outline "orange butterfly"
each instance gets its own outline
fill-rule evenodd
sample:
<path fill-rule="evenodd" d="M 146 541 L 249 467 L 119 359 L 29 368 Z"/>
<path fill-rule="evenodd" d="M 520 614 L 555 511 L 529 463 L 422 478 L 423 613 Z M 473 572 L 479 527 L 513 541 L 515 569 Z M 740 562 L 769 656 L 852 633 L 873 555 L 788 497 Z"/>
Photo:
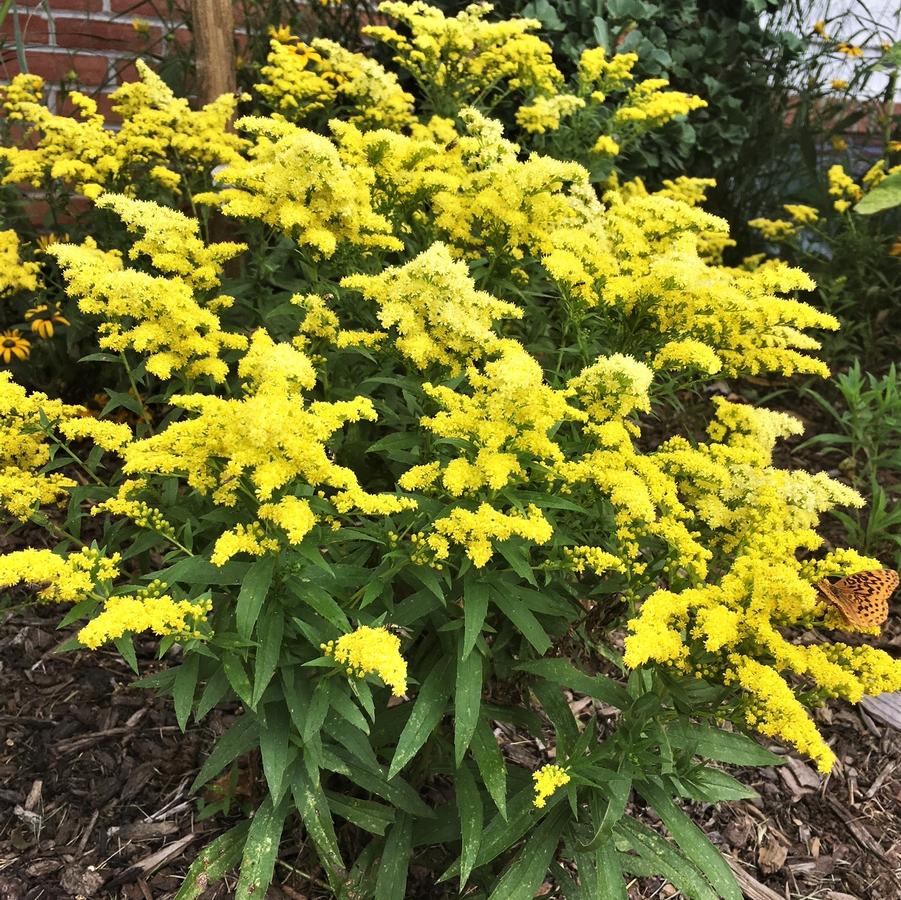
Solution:
<path fill-rule="evenodd" d="M 871 628 L 881 626 L 889 616 L 889 599 L 899 584 L 899 574 L 893 570 L 882 569 L 861 572 L 847 576 L 834 583 L 823 580 L 815 585 L 824 598 L 835 606 L 849 624 L 862 628 Z"/>

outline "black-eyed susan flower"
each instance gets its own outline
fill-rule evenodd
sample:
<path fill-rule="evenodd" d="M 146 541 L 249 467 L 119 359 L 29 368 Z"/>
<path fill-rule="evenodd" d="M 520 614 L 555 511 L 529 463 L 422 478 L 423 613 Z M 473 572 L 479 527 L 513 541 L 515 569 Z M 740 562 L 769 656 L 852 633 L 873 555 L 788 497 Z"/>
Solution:
<path fill-rule="evenodd" d="M 57 305 L 42 304 L 26 311 L 25 315 L 26 321 L 29 321 L 32 332 L 44 339 L 49 339 L 53 337 L 55 325 L 69 326 L 70 322 L 67 318 L 63 316 Z"/>
<path fill-rule="evenodd" d="M 5 364 L 9 364 L 13 359 L 20 360 L 27 359 L 30 354 L 31 345 L 29 341 L 21 336 L 21 332 L 17 329 L 5 330 L 0 336 L 0 357 Z"/>
<path fill-rule="evenodd" d="M 571 779 L 564 769 L 557 765 L 551 764 L 543 767 L 533 773 L 534 789 L 536 795 L 532 805 L 540 809 L 545 807 L 547 799 L 554 794 L 557 789 L 569 783 Z"/>

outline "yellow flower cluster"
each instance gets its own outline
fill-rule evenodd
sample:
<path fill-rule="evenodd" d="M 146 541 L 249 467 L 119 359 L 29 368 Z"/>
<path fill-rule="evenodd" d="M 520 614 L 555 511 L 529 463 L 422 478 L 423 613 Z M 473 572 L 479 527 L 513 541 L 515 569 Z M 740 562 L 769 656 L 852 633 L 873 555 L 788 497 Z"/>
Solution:
<path fill-rule="evenodd" d="M 215 205 L 228 215 L 261 220 L 293 238 L 301 245 L 313 248 L 326 258 L 333 255 L 340 241 L 361 249 L 376 248 L 400 251 L 404 244 L 391 234 L 388 221 L 374 210 L 366 171 L 353 170 L 343 164 L 333 143 L 326 138 L 282 120 L 249 117 L 237 121 L 236 126 L 257 137 L 250 151 L 250 158 L 237 160 L 220 172 L 219 179 L 228 187 L 195 196 L 195 202 Z"/>
<path fill-rule="evenodd" d="M 777 438 L 799 432 L 800 423 L 783 414 L 719 401 L 717 417 L 709 428 L 710 442 L 691 449 L 682 439 L 669 439 L 655 454 L 677 485 L 679 493 L 691 499 L 691 527 L 703 535 L 716 563 L 716 578 L 701 573 L 682 588 L 659 589 L 644 602 L 639 615 L 629 623 L 632 634 L 627 638 L 625 660 L 631 667 L 654 661 L 741 687 L 746 696 L 747 723 L 766 734 L 778 735 L 815 759 L 825 772 L 834 759 L 790 686 L 789 677 L 808 679 L 821 694 L 857 700 L 870 689 L 895 690 L 901 687 L 901 664 L 877 650 L 856 654 L 842 644 L 798 646 L 783 637 L 783 628 L 808 626 L 816 618 L 832 622 L 813 585 L 822 577 L 878 567 L 877 561 L 835 552 L 816 564 L 798 562 L 797 552 L 816 550 L 822 542 L 814 530 L 820 515 L 834 505 L 860 505 L 862 501 L 849 489 L 825 476 L 771 468 L 772 454 Z"/>
<path fill-rule="evenodd" d="M 54 422 L 77 415 L 77 409 L 39 393 L 30 393 L 13 382 L 9 373 L 0 371 L 0 506 L 6 514 L 22 522 L 27 521 L 39 505 L 61 503 L 76 482 L 58 473 L 43 474 L 41 470 L 50 460 L 49 439 L 42 426 L 42 421 Z"/>
<path fill-rule="evenodd" d="M 0 587 L 7 588 L 22 584 L 37 592 L 37 596 L 44 601 L 75 603 L 88 597 L 98 584 L 111 581 L 118 576 L 120 559 L 117 553 L 107 558 L 97 549 L 86 548 L 64 557 L 46 549 L 27 549 L 0 555 Z"/>
<path fill-rule="evenodd" d="M 453 17 L 446 17 L 441 10 L 418 0 L 412 2 L 382 2 L 379 11 L 406 25 L 412 34 L 408 37 L 387 25 L 366 26 L 363 32 L 385 43 L 395 51 L 394 61 L 412 75 L 427 97 L 438 94 L 458 108 L 477 100 L 490 103 L 489 94 L 528 90 L 538 94 L 552 94 L 563 78 L 553 61 L 550 46 L 529 32 L 541 27 L 537 20 L 522 18 L 498 21 L 485 21 L 492 8 L 490 3 L 472 3 Z M 434 111 L 445 114 L 454 110 L 440 107 Z"/>
<path fill-rule="evenodd" d="M 348 675 L 361 678 L 369 674 L 376 674 L 391 688 L 394 695 L 400 697 L 406 693 L 407 665 L 400 651 L 400 639 L 384 627 L 361 626 L 354 631 L 339 638 L 321 645 L 322 651 L 344 666 Z"/>
<path fill-rule="evenodd" d="M 292 544 L 300 541 L 316 521 L 307 502 L 289 495 L 272 499 L 295 482 L 334 490 L 330 500 L 340 514 L 386 515 L 416 506 L 414 501 L 387 494 L 372 494 L 363 490 L 352 470 L 334 463 L 325 444 L 345 424 L 376 417 L 371 400 L 361 397 L 346 401 L 306 403 L 298 388 L 312 386 L 314 372 L 302 352 L 288 345 L 277 345 L 263 332 L 258 332 L 239 370 L 249 384 L 243 397 L 227 399 L 203 394 L 174 396 L 171 403 L 194 415 L 173 423 L 160 433 L 132 443 L 124 450 L 124 472 L 138 478 L 156 474 L 182 475 L 193 489 L 220 505 L 234 508 L 241 491 L 249 491 L 258 502 L 257 517 L 282 529 Z M 239 552 L 261 555 L 278 549 L 280 541 L 268 536 L 262 523 L 253 519 L 224 532 L 214 550 L 213 562 L 220 565 Z"/>
<path fill-rule="evenodd" d="M 453 260 L 447 247 L 441 243 L 437 243 L 403 266 L 391 268 L 376 276 L 354 275 L 343 278 L 341 285 L 361 292 L 365 298 L 378 304 L 378 318 L 384 328 L 397 330 L 397 350 L 422 369 L 437 363 L 457 372 L 466 360 L 474 360 L 497 349 L 499 340 L 492 328 L 492 321 L 507 317 L 521 317 L 522 311 L 513 304 L 499 300 L 484 292 L 475 290 L 466 265 Z"/>
<path fill-rule="evenodd" d="M 318 111 L 327 110 L 330 116 L 340 111 L 345 119 L 363 128 L 387 128 L 398 130 L 413 124 L 413 97 L 401 88 L 396 75 L 387 71 L 375 60 L 362 54 L 353 52 L 330 40 L 318 38 L 308 45 L 289 35 L 282 39 L 272 39 L 268 64 L 261 69 L 261 74 L 266 80 L 255 88 L 279 112 L 292 122 L 304 121 Z"/>
<path fill-rule="evenodd" d="M 557 789 L 563 787 L 571 781 L 569 774 L 561 767 L 553 764 L 548 764 L 533 773 L 535 796 L 533 803 L 535 807 L 541 809 L 545 807 L 547 799 L 555 793 Z"/>
<path fill-rule="evenodd" d="M 77 116 L 54 115 L 41 103 L 42 79 L 31 75 L 17 75 L 10 86 L 0 87 L 0 106 L 10 120 L 26 124 L 26 138 L 13 147 L 0 148 L 0 159 L 7 163 L 1 184 L 26 183 L 37 189 L 48 188 L 57 180 L 94 199 L 105 190 L 118 188 L 130 194 L 146 185 L 158 186 L 179 193 L 182 177 L 179 166 L 204 173 L 235 158 L 244 142 L 227 128 L 238 100 L 229 94 L 196 111 L 191 110 L 186 99 L 178 98 L 142 60 L 136 60 L 140 81 L 122 85 L 111 96 L 113 108 L 124 120 L 119 128 L 108 127 L 94 100 L 76 91 L 68 94 Z"/>
<path fill-rule="evenodd" d="M 0 231 L 0 297 L 21 291 L 34 291 L 37 286 L 37 277 L 40 267 L 38 263 L 23 261 L 20 257 L 20 247 L 18 235 L 13 229 Z"/>
<path fill-rule="evenodd" d="M 863 191 L 845 171 L 840 164 L 834 164 L 828 171 L 827 175 L 830 195 L 837 198 L 833 204 L 836 211 L 843 213 L 863 196 Z"/>
<path fill-rule="evenodd" d="M 86 647 L 94 649 L 109 641 L 115 640 L 129 633 L 138 633 L 150 630 L 158 636 L 177 635 L 183 637 L 200 637 L 202 633 L 196 628 L 196 621 L 204 618 L 211 608 L 210 601 L 193 602 L 186 600 L 177 601 L 167 594 L 161 593 L 161 586 L 152 585 L 139 594 L 111 596 L 105 600 L 102 611 L 78 632 L 78 639 Z"/>
<path fill-rule="evenodd" d="M 245 337 L 222 332 L 217 315 L 195 301 L 191 285 L 179 278 L 168 278 L 125 267 L 116 253 L 100 251 L 90 238 L 82 245 L 56 245 L 52 250 L 67 278 L 69 294 L 77 298 L 82 312 L 99 316 L 102 320 L 98 328 L 100 347 L 120 352 L 130 348 L 147 355 L 147 370 L 161 378 L 169 378 L 175 372 L 183 371 L 190 377 L 208 376 L 217 381 L 223 381 L 227 370 L 220 357 L 222 350 L 242 348 L 246 342 Z"/>

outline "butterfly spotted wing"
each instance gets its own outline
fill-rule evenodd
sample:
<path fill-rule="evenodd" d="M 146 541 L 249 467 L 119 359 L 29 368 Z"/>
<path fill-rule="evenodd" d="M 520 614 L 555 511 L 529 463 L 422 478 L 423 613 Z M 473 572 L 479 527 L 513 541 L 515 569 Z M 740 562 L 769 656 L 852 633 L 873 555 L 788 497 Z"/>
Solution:
<path fill-rule="evenodd" d="M 888 619 L 889 609 L 888 600 L 899 584 L 899 574 L 891 569 L 882 569 L 862 572 L 847 576 L 832 584 L 825 580 L 818 583 L 817 587 L 825 599 L 835 606 L 849 624 L 866 629 L 880 626 Z"/>

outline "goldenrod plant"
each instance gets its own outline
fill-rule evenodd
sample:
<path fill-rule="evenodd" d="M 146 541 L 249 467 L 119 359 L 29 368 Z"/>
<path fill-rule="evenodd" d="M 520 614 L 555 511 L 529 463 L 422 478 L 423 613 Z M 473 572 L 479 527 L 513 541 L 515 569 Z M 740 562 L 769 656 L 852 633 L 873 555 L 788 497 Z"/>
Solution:
<path fill-rule="evenodd" d="M 182 729 L 224 703 L 242 712 L 212 750 L 193 785 L 198 790 L 249 753 L 259 753 L 263 775 L 244 818 L 199 854 L 177 896 L 194 899 L 236 865 L 241 900 L 264 896 L 285 830 L 303 826 L 323 877 L 337 897 L 404 898 L 414 851 L 430 886 L 528 900 L 548 878 L 570 896 L 626 898 L 625 876 L 659 875 L 696 900 L 742 897 L 728 864 L 682 810 L 683 799 L 714 802 L 750 796 L 718 763 L 771 764 L 779 759 L 744 732 L 784 742 L 828 772 L 835 758 L 806 708 L 813 703 L 901 688 L 901 664 L 864 642 L 844 643 L 840 633 L 857 630 L 815 587 L 822 580 L 881 567 L 850 548 L 826 551 L 816 525 L 830 508 L 860 504 L 857 493 L 825 475 L 782 469 L 773 461 L 777 442 L 801 431 L 792 416 L 717 396 L 705 402 L 706 435 L 649 427 L 661 395 L 743 374 L 826 374 L 817 336 L 837 321 L 794 298 L 809 276 L 775 260 L 750 271 L 721 263 L 729 226 L 701 208 L 706 183 L 682 177 L 656 192 L 611 178 L 601 195 L 586 168 L 515 144 L 486 110 L 467 105 L 416 112 L 382 76 L 358 109 L 340 92 L 321 100 L 328 129 L 316 133 L 284 113 L 246 118 L 179 155 L 179 181 L 130 184 L 114 148 L 130 134 L 85 122 L 104 149 L 88 164 L 55 138 L 4 151 L 7 171 L 40 171 L 40 183 L 84 193 L 115 228 L 49 246 L 76 314 L 97 342 L 91 359 L 121 386 L 96 413 L 0 378 L 0 502 L 11 523 L 47 529 L 46 548 L 25 547 L 0 556 L 0 586 L 29 585 L 39 600 L 68 603 L 73 648 L 112 645 L 137 669 L 134 634 L 152 632 L 168 665 L 142 684 L 170 694 Z M 531 39 L 513 61 L 494 54 L 453 84 L 461 90 L 486 73 L 485 96 L 511 78 L 534 87 L 547 77 L 545 51 Z M 517 763 L 496 738 L 496 723 L 509 723 L 548 750 L 533 771 Z M 634 816 L 633 793 L 657 811 L 669 838 Z M 341 58 L 366 83 L 372 67 L 315 47 L 323 61 Z M 425 6 L 391 4 L 390 15 L 433 18 Z M 577 715 L 568 701 L 574 692 L 597 701 Z M 793 636 L 816 625 L 823 642 L 802 644 Z M 260 92 L 286 97 L 275 70 Z M 27 261 L 10 282 L 32 291 Z M 617 625 L 628 633 L 620 656 L 609 639 Z M 365 108 L 385 97 L 385 117 Z M 228 795 L 205 813 L 230 809 Z M 175 141 L 164 122 L 158 140 Z"/>

